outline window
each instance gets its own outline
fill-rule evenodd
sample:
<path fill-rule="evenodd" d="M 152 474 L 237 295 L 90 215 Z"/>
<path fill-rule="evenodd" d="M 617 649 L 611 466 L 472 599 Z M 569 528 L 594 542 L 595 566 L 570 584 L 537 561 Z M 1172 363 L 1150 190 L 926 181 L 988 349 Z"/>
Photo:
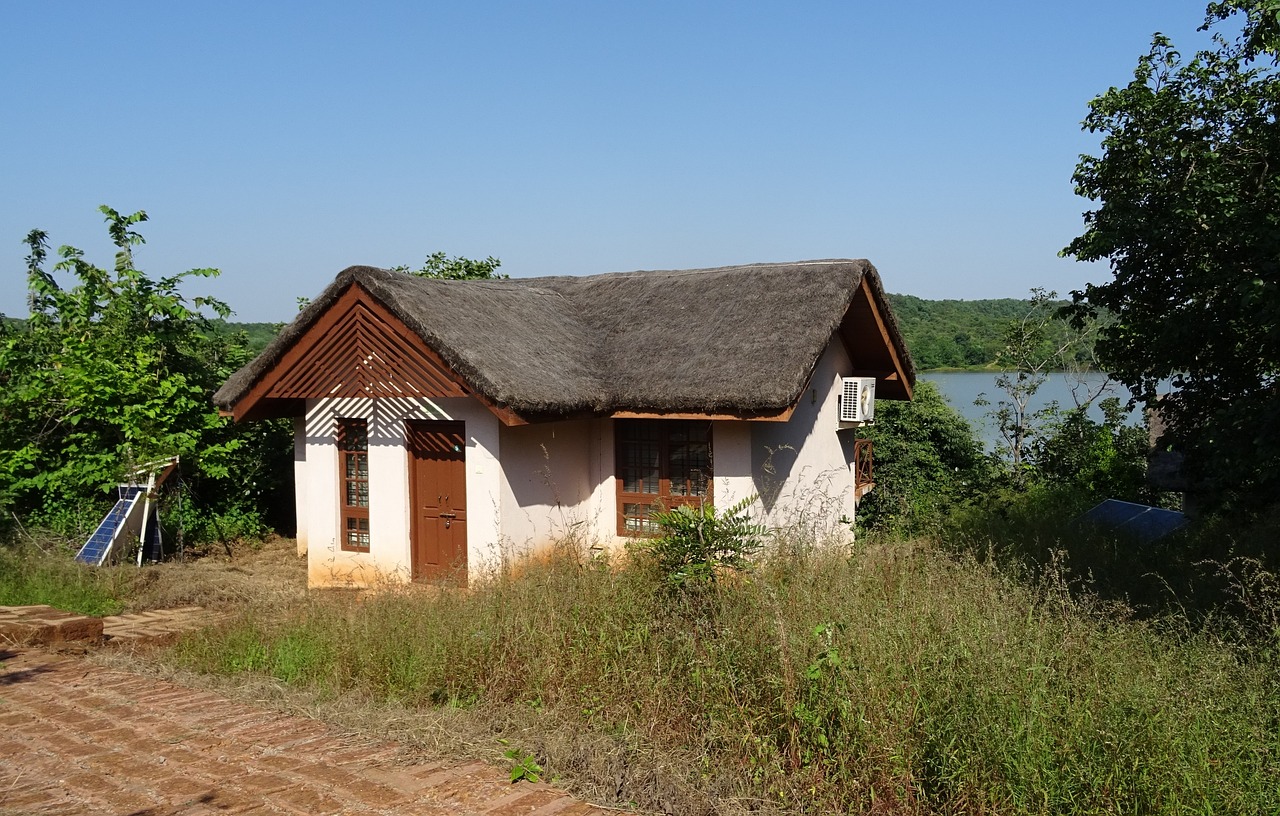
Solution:
<path fill-rule="evenodd" d="M 338 426 L 339 470 L 341 497 L 341 549 L 345 551 L 370 552 L 368 434 L 367 419 L 339 419 Z"/>
<path fill-rule="evenodd" d="M 655 506 L 669 508 L 681 505 L 698 505 L 710 499 L 712 478 L 711 447 L 711 423 L 707 421 L 673 420 L 619 420 L 615 422 L 617 481 L 617 497 L 620 535 L 652 534 L 658 531 L 649 517 Z"/>

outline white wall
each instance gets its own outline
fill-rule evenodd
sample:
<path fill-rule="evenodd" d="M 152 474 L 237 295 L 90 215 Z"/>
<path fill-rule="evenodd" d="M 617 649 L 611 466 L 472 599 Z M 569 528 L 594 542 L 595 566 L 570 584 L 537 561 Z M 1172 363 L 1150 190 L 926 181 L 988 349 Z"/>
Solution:
<path fill-rule="evenodd" d="M 712 425 L 712 436 L 713 500 L 717 509 L 725 509 L 757 493 L 752 471 L 752 425 L 757 423 L 742 421 L 715 421 Z M 759 512 L 761 504 L 757 500 L 753 512 Z"/>
<path fill-rule="evenodd" d="M 630 539 L 617 535 L 617 489 L 615 459 L 614 421 L 609 419 L 592 420 L 588 451 L 588 476 L 592 489 L 586 505 L 585 513 L 592 536 L 587 542 L 590 547 L 611 549 L 623 546 Z"/>
<path fill-rule="evenodd" d="M 366 399 L 308 400 L 303 470 L 298 479 L 298 530 L 306 530 L 309 586 L 367 586 L 386 581 L 410 580 L 410 509 L 405 424 L 408 418 L 464 421 L 466 435 L 468 568 L 478 568 L 497 561 L 499 554 L 502 472 L 499 463 L 499 420 L 472 397 L 434 400 Z M 369 422 L 370 551 L 364 554 L 341 550 L 338 462 L 335 434 L 337 418 L 363 418 Z"/>
<path fill-rule="evenodd" d="M 754 489 L 761 497 L 765 523 L 774 528 L 791 529 L 820 538 L 848 536 L 848 524 L 841 523 L 841 517 L 852 522 L 855 512 L 853 459 L 852 452 L 853 430 L 838 430 L 840 379 L 852 371 L 852 365 L 838 338 L 833 338 L 821 357 L 809 384 L 788 422 L 751 422 L 751 453 Z"/>
<path fill-rule="evenodd" d="M 500 428 L 504 480 L 501 507 L 501 525 L 506 555 L 520 555 L 542 550 L 566 536 L 587 534 L 590 521 L 589 505 L 592 494 L 590 451 L 594 424 L 590 419 Z"/>
<path fill-rule="evenodd" d="M 296 536 L 297 555 L 302 556 L 307 555 L 308 539 L 308 514 L 306 457 L 307 447 L 306 417 L 294 417 L 294 469 Z"/>
<path fill-rule="evenodd" d="M 617 536 L 613 421 L 604 419 L 506 427 L 481 403 L 469 397 L 434 400 L 362 399 L 308 400 L 306 420 L 295 431 L 295 462 L 299 548 L 308 554 L 309 586 L 364 586 L 383 581 L 407 581 L 410 574 L 410 506 L 405 429 L 406 419 L 462 420 L 466 431 L 468 567 L 474 574 L 498 563 L 505 557 L 536 551 L 570 534 L 591 546 L 616 547 L 627 539 Z M 834 340 L 823 353 L 808 388 L 788 422 L 716 421 L 712 427 L 716 506 L 726 508 L 753 494 L 760 496 L 752 511 L 771 528 L 796 528 L 817 537 L 846 536 L 854 508 L 851 429 L 837 432 L 840 378 L 852 369 L 840 341 Z M 338 417 L 369 420 L 371 548 L 368 554 L 341 551 L 339 534 L 340 510 L 335 428 Z"/>

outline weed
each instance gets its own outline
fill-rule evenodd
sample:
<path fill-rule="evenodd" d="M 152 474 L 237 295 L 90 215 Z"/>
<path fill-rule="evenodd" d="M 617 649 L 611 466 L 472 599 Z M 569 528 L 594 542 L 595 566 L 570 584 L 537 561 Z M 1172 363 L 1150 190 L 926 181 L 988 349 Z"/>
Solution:
<path fill-rule="evenodd" d="M 750 519 L 749 509 L 758 497 L 753 495 L 722 511 L 717 511 L 709 502 L 696 506 L 684 505 L 655 513 L 652 518 L 662 532 L 657 537 L 636 546 L 652 557 L 658 570 L 673 587 L 680 588 L 686 586 L 704 586 L 715 582 L 720 572 L 744 570 L 748 565 L 749 558 L 761 548 L 764 529 Z"/>
<path fill-rule="evenodd" d="M 523 781 L 540 782 L 544 773 L 543 768 L 538 764 L 534 755 L 516 748 L 512 748 L 505 751 L 503 756 L 511 761 L 510 778 L 512 783 Z"/>
<path fill-rule="evenodd" d="M 124 609 L 133 589 L 135 573 L 126 568 L 91 568 L 74 562 L 70 551 L 50 541 L 47 551 L 33 542 L 0 546 L 0 605 L 47 605 L 63 610 L 98 616 L 115 614 Z"/>

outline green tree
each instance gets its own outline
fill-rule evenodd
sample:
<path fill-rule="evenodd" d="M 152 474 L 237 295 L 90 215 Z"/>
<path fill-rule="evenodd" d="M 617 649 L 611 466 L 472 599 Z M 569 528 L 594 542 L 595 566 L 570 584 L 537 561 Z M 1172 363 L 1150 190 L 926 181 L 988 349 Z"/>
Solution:
<path fill-rule="evenodd" d="M 990 479 L 990 462 L 970 424 L 947 403 L 935 384 L 921 379 L 916 384 L 912 401 L 882 401 L 877 404 L 874 424 L 864 429 L 863 435 L 873 441 L 876 487 L 861 501 L 858 510 L 858 523 L 869 529 L 913 533 L 928 531 L 952 507 L 966 502 L 985 490 Z"/>
<path fill-rule="evenodd" d="M 1085 231 L 1063 250 L 1081 261 L 1108 260 L 1114 278 L 1073 293 L 1073 315 L 1078 322 L 1107 309 L 1115 321 L 1102 331 L 1097 349 L 1104 366 L 1142 401 L 1153 405 L 1162 382 L 1172 377 L 1177 392 L 1160 403 L 1171 430 L 1167 440 L 1185 447 L 1189 471 L 1198 477 L 1210 501 L 1248 512 L 1273 503 L 1280 492 L 1280 195 L 1280 73 L 1277 69 L 1280 0 L 1229 0 L 1208 5 L 1203 31 L 1213 31 L 1211 45 L 1187 58 L 1165 37 L 1157 34 L 1127 86 L 1110 89 L 1092 101 L 1083 128 L 1102 135 L 1101 156 L 1083 156 L 1073 176 L 1077 192 L 1099 204 L 1085 215 Z M 1237 37 L 1225 32 L 1240 24 Z"/>
<path fill-rule="evenodd" d="M 96 267 L 74 246 L 61 246 L 52 274 L 44 268 L 48 255 L 47 234 L 35 229 L 26 237 L 30 315 L 23 324 L 0 327 L 0 510 L 71 531 L 94 522 L 109 489 L 143 463 L 178 454 L 189 482 L 204 485 L 199 498 L 208 513 L 237 516 L 239 526 L 257 516 L 276 484 L 261 469 L 276 462 L 287 436 L 255 429 L 248 434 L 229 426 L 212 407 L 211 394 L 228 375 L 249 359 L 243 338 L 213 330 L 202 309 L 224 318 L 231 313 L 225 304 L 212 298 L 186 298 L 179 289 L 189 278 L 217 276 L 217 270 L 201 268 L 154 280 L 136 267 L 133 250 L 144 242 L 135 227 L 148 219 L 144 211 L 125 216 L 106 206 L 101 208 L 117 252 L 112 270 Z M 75 283 L 64 289 L 54 273 L 69 275 Z"/>
<path fill-rule="evenodd" d="M 1117 397 L 1108 397 L 1099 403 L 1104 419 L 1099 423 L 1090 417 L 1087 405 L 1059 412 L 1052 423 L 1033 443 L 1029 451 L 1035 477 L 1051 484 L 1064 486 L 1096 498 L 1116 498 L 1147 501 L 1151 498 L 1145 484 L 1148 441 L 1146 428 L 1128 423 L 1122 404 Z"/>
<path fill-rule="evenodd" d="M 500 259 L 490 256 L 483 260 L 475 260 L 461 256 L 449 257 L 442 250 L 428 256 L 421 267 L 412 270 L 409 266 L 394 267 L 395 270 L 420 277 L 455 280 L 504 279 L 509 277 L 504 274 L 500 274 L 496 271 L 501 264 Z"/>
<path fill-rule="evenodd" d="M 890 294 L 889 298 L 895 317 L 919 369 L 995 367 L 1007 323 L 1026 313 L 1028 301 L 1013 299 L 959 301 L 955 300 L 924 300 L 910 295 Z"/>

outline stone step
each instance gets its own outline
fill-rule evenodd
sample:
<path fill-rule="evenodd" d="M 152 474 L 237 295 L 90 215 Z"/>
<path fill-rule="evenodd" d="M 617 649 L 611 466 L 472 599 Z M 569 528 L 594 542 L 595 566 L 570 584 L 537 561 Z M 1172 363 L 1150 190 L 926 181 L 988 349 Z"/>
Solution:
<path fill-rule="evenodd" d="M 69 643 L 101 644 L 104 640 L 104 624 L 101 618 L 63 611 L 44 605 L 0 607 L 0 642 L 4 642 L 22 645 L 55 645 Z"/>

